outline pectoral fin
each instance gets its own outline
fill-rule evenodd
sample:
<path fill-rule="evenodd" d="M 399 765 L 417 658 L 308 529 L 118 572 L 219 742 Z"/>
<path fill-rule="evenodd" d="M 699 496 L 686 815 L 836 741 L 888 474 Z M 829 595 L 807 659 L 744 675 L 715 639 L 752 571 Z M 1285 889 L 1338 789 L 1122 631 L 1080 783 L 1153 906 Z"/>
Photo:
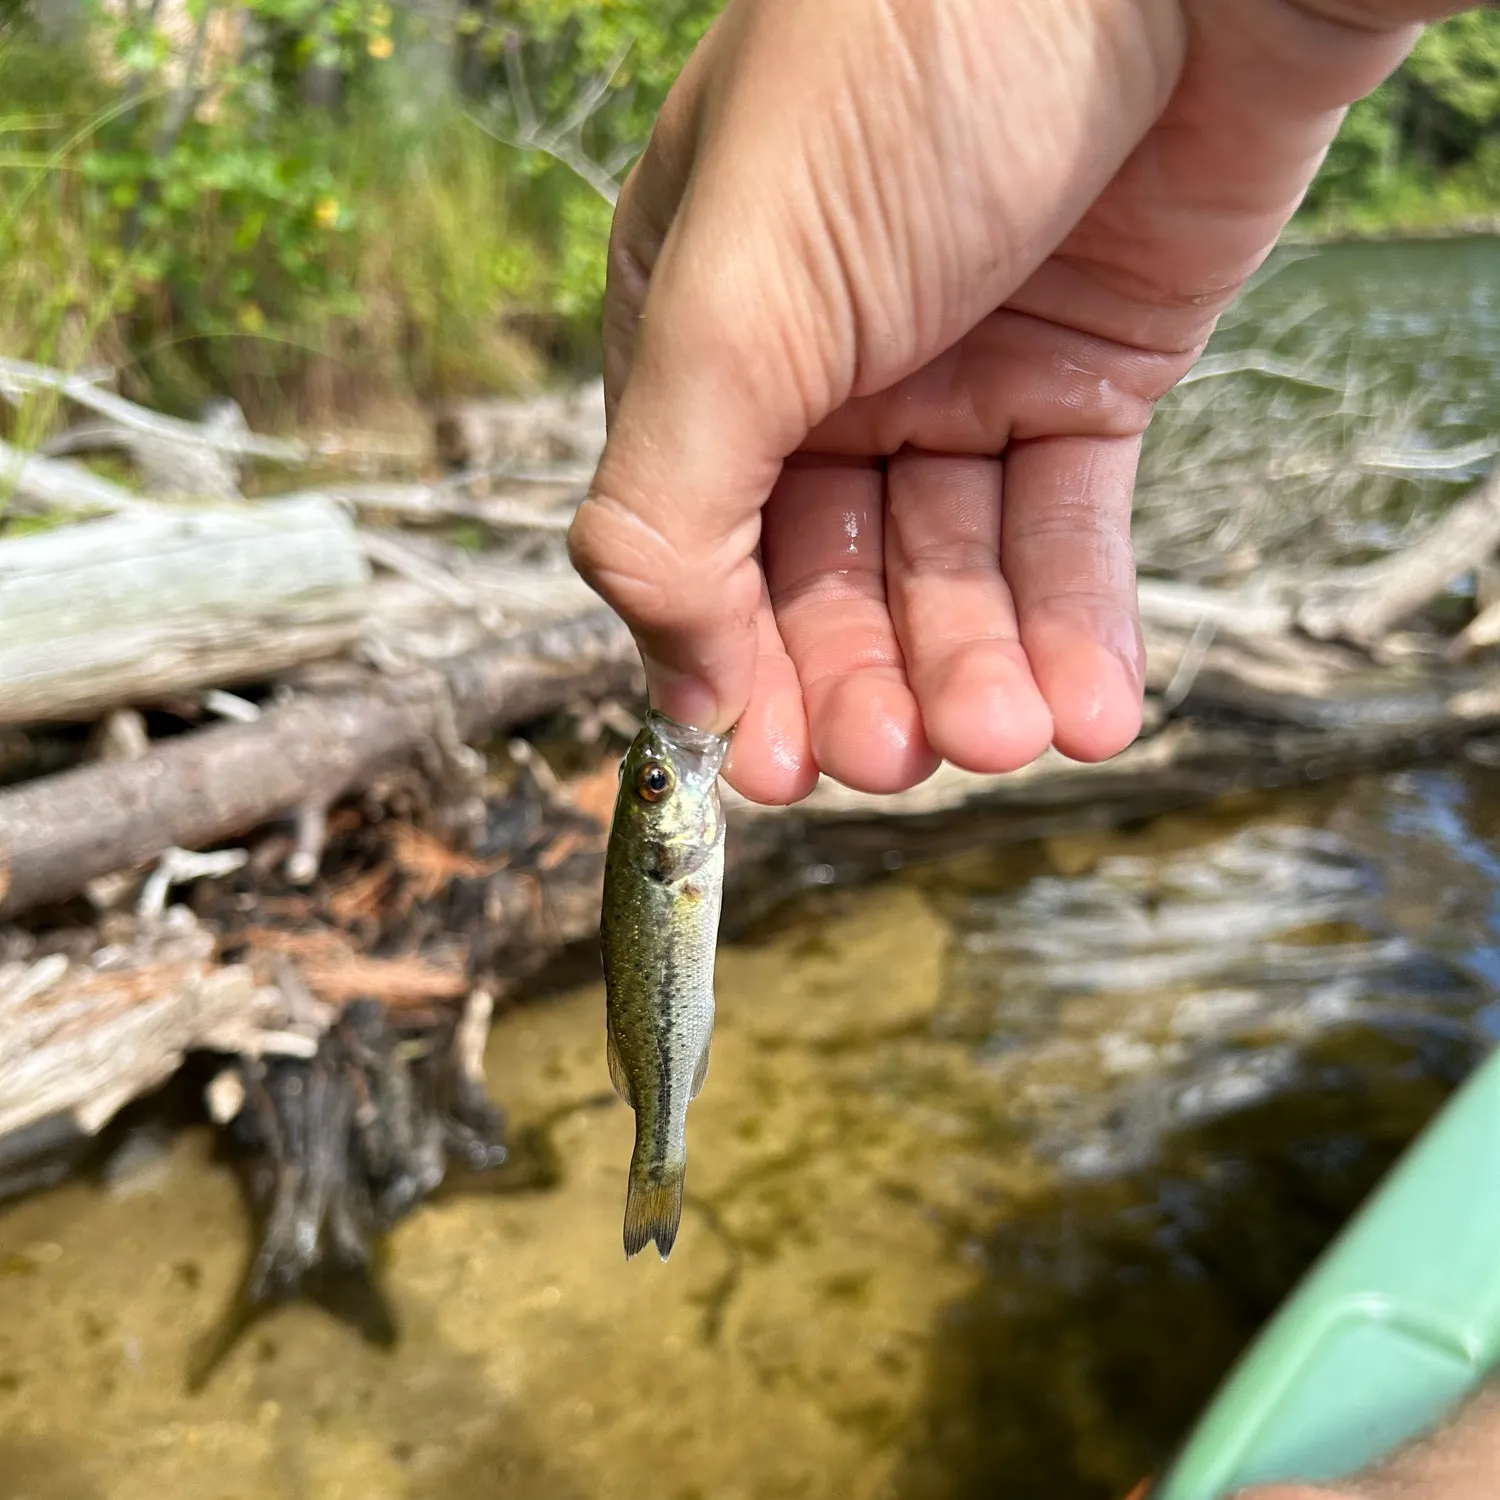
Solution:
<path fill-rule="evenodd" d="M 615 1090 L 622 1100 L 633 1109 L 634 1105 L 633 1094 L 616 1041 L 612 1027 L 607 1027 L 607 1061 L 610 1079 Z"/>

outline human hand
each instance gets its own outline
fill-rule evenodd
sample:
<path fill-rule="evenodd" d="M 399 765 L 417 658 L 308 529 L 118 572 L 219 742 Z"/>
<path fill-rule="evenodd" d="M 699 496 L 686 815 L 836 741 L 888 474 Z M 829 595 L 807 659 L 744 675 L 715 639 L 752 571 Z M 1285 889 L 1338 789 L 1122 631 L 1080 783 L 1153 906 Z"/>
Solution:
<path fill-rule="evenodd" d="M 1300 1485 L 1272 1485 L 1239 1492 L 1232 1500 L 1361 1500 L 1361 1497 L 1342 1491 L 1336 1491 Z"/>
<path fill-rule="evenodd" d="M 612 236 L 604 336 L 610 440 L 570 537 L 575 565 L 636 632 L 655 705 L 678 719 L 720 732 L 739 721 L 726 775 L 746 796 L 773 803 L 805 796 L 821 770 L 854 788 L 887 793 L 915 785 L 943 758 L 978 772 L 1017 769 L 1051 745 L 1081 761 L 1110 757 L 1139 732 L 1143 666 L 1128 523 L 1138 448 L 1154 403 L 1190 368 L 1220 313 L 1273 245 L 1338 126 L 1343 108 L 1389 74 L 1414 40 L 1413 22 L 1462 7 L 1401 0 L 732 0 L 680 77 L 620 201 Z"/>

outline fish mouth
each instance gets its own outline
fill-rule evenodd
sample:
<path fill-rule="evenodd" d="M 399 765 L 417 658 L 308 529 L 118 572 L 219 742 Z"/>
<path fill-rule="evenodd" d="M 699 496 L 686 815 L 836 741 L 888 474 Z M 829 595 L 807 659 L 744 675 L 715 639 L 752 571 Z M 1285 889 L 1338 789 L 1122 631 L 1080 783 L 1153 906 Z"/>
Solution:
<path fill-rule="evenodd" d="M 705 775 L 716 776 L 721 768 L 728 751 L 730 740 L 728 735 L 719 735 L 675 720 L 654 708 L 649 708 L 646 715 L 645 727 L 677 755 L 693 763 L 694 769 Z"/>

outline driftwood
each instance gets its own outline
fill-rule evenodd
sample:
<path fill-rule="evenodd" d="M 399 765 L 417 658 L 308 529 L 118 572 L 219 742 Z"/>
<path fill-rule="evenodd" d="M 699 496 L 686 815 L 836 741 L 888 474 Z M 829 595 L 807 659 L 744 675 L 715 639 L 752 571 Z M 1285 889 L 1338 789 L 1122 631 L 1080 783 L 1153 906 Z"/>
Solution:
<path fill-rule="evenodd" d="M 96 1133 L 123 1105 L 169 1078 L 189 1050 L 209 1049 L 256 1056 L 268 1051 L 309 1054 L 316 1046 L 316 1032 L 294 1014 L 279 989 L 258 982 L 248 967 L 214 962 L 215 938 L 179 907 L 160 922 L 139 923 L 90 955 L 51 954 L 31 961 L 0 964 L 0 1138 L 55 1116 L 69 1116 L 82 1134 Z"/>
<path fill-rule="evenodd" d="M 575 614 L 589 596 L 551 582 L 537 587 L 563 613 L 532 638 L 564 643 L 538 651 L 523 639 L 496 638 L 491 610 L 502 596 L 522 592 L 524 572 L 438 569 L 418 551 L 402 563 L 410 592 L 436 623 L 434 636 L 413 652 L 409 618 L 398 637 L 366 636 L 362 649 L 396 674 L 385 680 L 361 677 L 269 710 L 257 723 L 229 725 L 161 745 L 140 761 L 90 767 L 0 793 L 0 855 L 8 884 L 0 916 L 70 895 L 101 875 L 142 864 L 169 847 L 196 848 L 300 808 L 320 808 L 444 735 L 465 741 L 483 726 L 515 723 L 575 697 L 615 691 L 632 675 L 635 658 L 627 633 L 609 613 Z M 1483 672 L 1445 667 L 1439 645 L 1407 662 L 1379 665 L 1349 645 L 1307 639 L 1292 624 L 1305 610 L 1306 585 L 1287 577 L 1244 591 L 1216 591 L 1146 579 L 1140 589 L 1153 717 L 1233 722 L 1342 736 L 1340 754 L 1377 754 L 1433 736 L 1472 732 L 1486 723 Z M 1399 600 L 1401 619 L 1458 571 L 1482 561 L 1494 543 L 1492 483 L 1436 525 L 1402 562 L 1382 565 L 1380 580 L 1354 601 Z M 1102 785 L 1128 774 L 1131 759 L 1085 773 L 1049 756 L 1028 771 L 995 783 L 998 797 L 1048 782 L 1065 798 L 1100 796 Z M 1315 740 L 1298 744 L 1295 754 L 1317 760 L 1330 748 Z M 1271 772 L 1287 764 L 1284 742 L 1266 760 Z M 882 813 L 900 815 L 901 799 L 883 799 Z M 1461 554 L 1454 537 L 1464 536 L 1481 554 Z"/>
<path fill-rule="evenodd" d="M 1486 562 L 1500 545 L 1500 470 L 1499 466 L 1477 490 L 1436 522 L 1416 544 L 1402 553 L 1365 568 L 1350 570 L 1318 585 L 1298 611 L 1298 624 L 1312 635 L 1325 639 L 1339 638 L 1369 648 L 1443 590 L 1455 577 Z"/>
<path fill-rule="evenodd" d="M 353 528 L 340 508 L 319 496 L 259 505 L 184 509 L 144 504 L 93 523 L 0 540 L 0 725 L 91 715 L 113 706 L 191 689 L 265 677 L 295 663 L 334 653 L 361 634 L 369 572 Z"/>
<path fill-rule="evenodd" d="M 128 512 L 140 507 L 141 501 L 127 489 L 72 463 L 21 451 L 0 440 L 0 515 L 9 506 L 46 513 L 83 514 Z"/>
<path fill-rule="evenodd" d="M 640 670 L 630 637 L 614 616 L 598 610 L 595 615 L 518 640 L 503 640 L 434 668 L 418 669 L 398 678 L 368 678 L 366 686 L 295 698 L 247 724 L 229 724 L 159 744 L 142 759 L 88 766 L 0 793 L 0 918 L 74 894 L 92 879 L 151 861 L 168 847 L 192 848 L 230 837 L 304 806 L 324 807 L 371 777 L 435 745 L 457 750 L 460 741 L 533 719 L 578 698 L 628 691 Z"/>
<path fill-rule="evenodd" d="M 496 529 L 564 532 L 572 521 L 572 507 L 581 499 L 593 471 L 580 467 L 512 466 L 463 472 L 438 484 L 363 483 L 326 485 L 322 492 L 365 513 L 386 513 L 420 521 L 452 519 L 472 520 Z M 497 483 L 503 485 L 503 493 L 470 494 L 470 487 L 482 484 L 488 490 Z"/>
<path fill-rule="evenodd" d="M 583 802 L 521 744 L 510 757 L 545 812 L 520 812 L 521 792 L 488 802 L 482 835 L 460 855 L 434 840 L 401 868 L 410 930 L 392 926 L 387 865 L 317 880 L 326 840 L 336 857 L 352 811 L 328 812 L 342 798 L 422 761 L 445 803 L 474 802 L 483 761 L 468 745 L 566 708 L 639 695 L 639 662 L 628 633 L 568 569 L 560 538 L 603 440 L 603 401 L 597 388 L 534 403 L 468 403 L 445 414 L 437 435 L 442 456 L 465 471 L 428 485 L 350 484 L 233 509 L 235 517 L 308 507 L 336 525 L 356 562 L 358 603 L 322 637 L 243 669 L 273 691 L 258 705 L 219 695 L 232 721 L 151 744 L 127 711 L 95 739 L 103 758 L 0 791 L 0 919 L 86 892 L 104 908 L 140 892 L 127 937 L 69 956 L 66 970 L 32 946 L 0 970 L 0 1020 L 22 1018 L 0 1060 L 0 1135 L 65 1113 L 87 1130 L 170 1071 L 186 1049 L 220 1050 L 251 1058 L 278 1051 L 306 1065 L 340 1006 L 375 998 L 392 1014 L 443 1011 L 595 933 L 613 769 L 606 764 Z M 1138 743 L 1105 765 L 1081 766 L 1052 752 L 1014 775 L 981 778 L 946 768 L 901 797 L 869 797 L 826 782 L 794 809 L 760 809 L 728 795 L 732 829 L 726 935 L 797 885 L 861 875 L 982 839 L 989 844 L 1032 838 L 1214 795 L 1419 754 L 1500 725 L 1500 684 L 1480 653 L 1500 638 L 1482 592 L 1474 620 L 1451 642 L 1422 620 L 1423 607 L 1465 571 L 1489 567 L 1500 538 L 1500 495 L 1492 478 L 1397 558 L 1332 575 L 1265 570 L 1252 585 L 1215 589 L 1149 576 L 1138 587 L 1148 658 L 1146 727 Z M 274 867 L 297 915 L 253 921 L 227 900 L 219 964 L 164 900 L 171 883 L 238 879 L 236 900 L 254 902 Z M 79 713 L 232 682 L 242 669 L 187 653 L 148 685 L 126 673 Z M 107 551 L 96 539 L 160 510 L 122 490 L 106 504 L 77 499 L 73 508 L 132 512 L 77 528 L 53 548 Z M 476 557 L 439 535 L 389 524 L 392 520 L 480 522 L 492 542 Z M 0 713 L 19 721 L 38 712 L 15 707 L 5 684 L 7 587 L 41 589 L 0 566 Z M 286 818 L 296 825 L 245 850 L 193 854 Z M 87 381 L 63 394 L 125 428 L 124 416 Z M 183 433 L 146 431 L 136 408 L 134 438 L 183 451 Z M 296 638 L 271 612 L 241 634 Z M 365 919 L 384 935 L 379 948 L 353 936 Z M 281 555 L 248 569 L 265 589 Z M 26 468 L 72 482 L 87 470 Z M 66 606 L 71 575 L 51 591 Z M 207 442 L 216 459 L 244 456 Z M 68 611 L 54 602 L 48 633 Z"/>
<path fill-rule="evenodd" d="M 594 382 L 577 390 L 526 399 L 465 400 L 448 404 L 436 417 L 434 440 L 438 458 L 451 468 L 484 469 L 499 465 L 532 464 L 596 458 L 605 441 L 605 402 L 602 382 Z"/>
<path fill-rule="evenodd" d="M 114 430 L 185 448 L 203 448 L 242 458 L 252 457 L 289 463 L 304 463 L 312 455 L 305 444 L 261 436 L 250 431 L 243 422 L 223 421 L 197 424 L 161 415 L 115 394 L 88 374 L 70 374 L 21 360 L 0 358 L 0 394 L 14 401 L 37 391 L 50 391 L 109 420 Z"/>

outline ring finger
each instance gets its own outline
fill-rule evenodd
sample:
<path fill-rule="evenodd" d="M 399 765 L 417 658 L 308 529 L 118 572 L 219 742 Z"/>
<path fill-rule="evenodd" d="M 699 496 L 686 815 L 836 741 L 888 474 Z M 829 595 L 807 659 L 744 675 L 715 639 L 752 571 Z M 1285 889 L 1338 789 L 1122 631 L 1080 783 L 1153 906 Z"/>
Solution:
<path fill-rule="evenodd" d="M 927 741 L 885 592 L 884 466 L 877 462 L 802 456 L 788 462 L 765 510 L 762 543 L 765 577 L 782 639 L 798 673 L 806 708 L 813 754 L 820 769 L 853 789 L 877 793 L 901 791 L 927 778 L 938 762 Z"/>

